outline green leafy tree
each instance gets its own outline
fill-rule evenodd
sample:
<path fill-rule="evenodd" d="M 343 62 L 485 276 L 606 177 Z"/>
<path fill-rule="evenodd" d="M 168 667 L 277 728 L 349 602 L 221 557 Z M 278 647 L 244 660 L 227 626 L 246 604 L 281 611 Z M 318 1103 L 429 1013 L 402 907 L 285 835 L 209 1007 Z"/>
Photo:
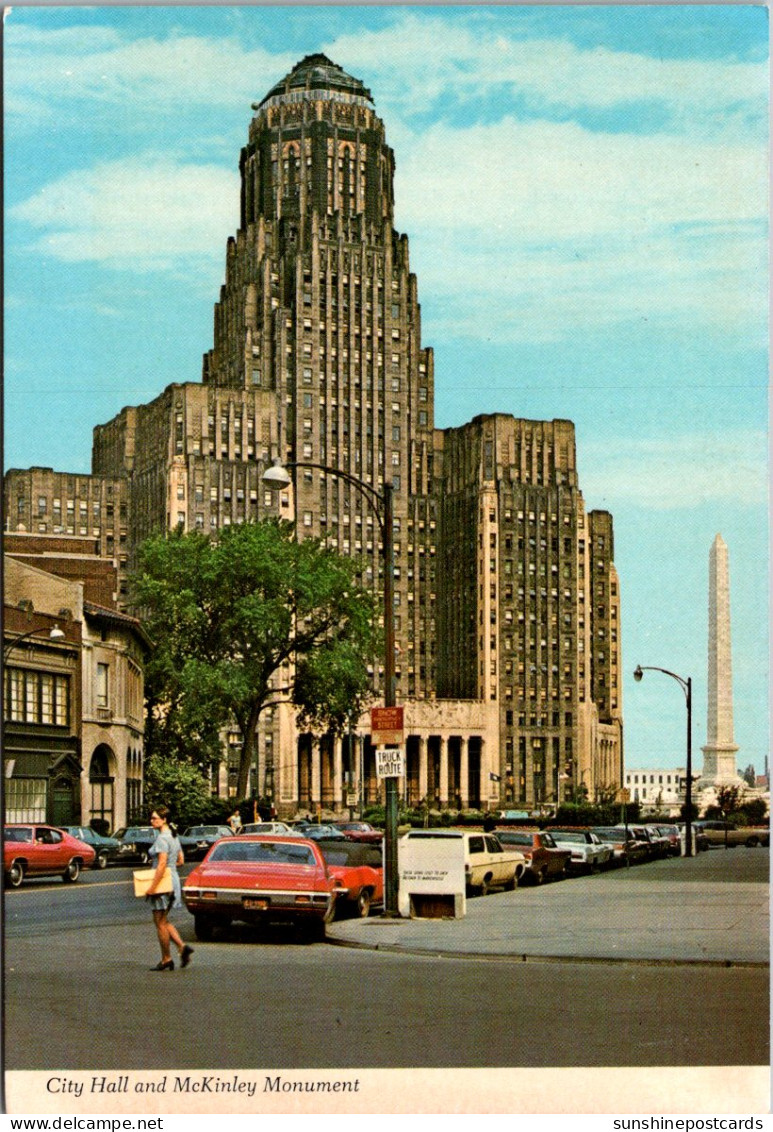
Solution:
<path fill-rule="evenodd" d="M 725 785 L 718 788 L 716 792 L 716 804 L 725 818 L 738 809 L 743 795 L 743 788 L 736 785 Z"/>
<path fill-rule="evenodd" d="M 756 785 L 756 772 L 753 764 L 749 764 L 745 769 L 742 776 L 745 782 L 749 787 L 754 788 Z"/>
<path fill-rule="evenodd" d="M 763 798 L 755 798 L 741 804 L 739 808 L 739 813 L 744 815 L 747 824 L 752 825 L 760 825 L 766 823 L 768 812 L 768 806 Z"/>
<path fill-rule="evenodd" d="M 181 830 L 191 825 L 203 822 L 211 817 L 213 800 L 208 780 L 197 767 L 187 762 L 161 754 L 154 754 L 146 760 L 144 772 L 144 809 L 142 814 L 134 815 L 135 819 L 145 821 L 153 808 L 165 804 L 172 810 L 172 819 Z"/>
<path fill-rule="evenodd" d="M 228 526 L 215 537 L 196 531 L 153 536 L 140 547 L 138 569 L 132 579 L 132 595 L 155 645 L 146 675 L 152 719 L 151 735 L 155 749 L 205 764 L 219 759 L 219 734 L 226 725 L 237 728 L 242 743 L 236 796 L 246 797 L 250 767 L 254 761 L 257 723 L 264 708 L 283 701 L 295 704 L 302 727 L 341 729 L 364 708 L 370 689 L 369 665 L 375 658 L 379 645 L 374 596 L 360 585 L 361 564 L 325 548 L 318 539 L 297 540 L 291 523 L 269 520 Z"/>

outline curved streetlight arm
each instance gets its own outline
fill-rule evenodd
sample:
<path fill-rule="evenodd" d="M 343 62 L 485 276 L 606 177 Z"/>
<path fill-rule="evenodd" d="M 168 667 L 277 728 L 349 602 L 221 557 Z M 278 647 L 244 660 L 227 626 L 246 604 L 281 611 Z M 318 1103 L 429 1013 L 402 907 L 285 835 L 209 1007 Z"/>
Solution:
<path fill-rule="evenodd" d="M 349 473 L 333 467 L 314 462 L 298 461 L 290 461 L 284 464 L 276 461 L 263 475 L 264 482 L 278 486 L 288 486 L 292 482 L 289 476 L 285 479 L 280 474 L 290 468 L 312 469 L 344 480 L 367 498 L 375 512 L 383 536 L 385 527 L 382 510 L 385 506 L 385 497 L 371 486 Z"/>
<path fill-rule="evenodd" d="M 644 671 L 657 671 L 667 675 L 676 680 L 681 686 L 686 697 L 688 695 L 691 681 L 682 677 L 671 671 L 660 667 L 652 666 L 638 666 L 634 672 L 634 677 L 638 683 L 641 679 Z"/>
<path fill-rule="evenodd" d="M 6 645 L 3 650 L 3 664 L 5 664 L 10 654 L 14 649 L 25 641 L 45 632 L 45 629 L 36 628 L 25 633 L 15 638 Z M 65 638 L 65 633 L 56 625 L 49 631 L 48 638 L 51 641 L 57 641 Z"/>

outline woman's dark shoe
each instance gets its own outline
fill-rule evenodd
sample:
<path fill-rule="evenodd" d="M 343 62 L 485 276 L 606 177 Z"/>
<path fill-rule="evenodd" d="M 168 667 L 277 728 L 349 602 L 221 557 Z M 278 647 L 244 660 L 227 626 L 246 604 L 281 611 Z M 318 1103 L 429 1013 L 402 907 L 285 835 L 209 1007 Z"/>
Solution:
<path fill-rule="evenodd" d="M 187 967 L 195 950 L 188 945 L 185 945 L 180 953 L 180 959 L 181 967 L 183 968 Z"/>
<path fill-rule="evenodd" d="M 168 970 L 173 971 L 174 969 L 174 961 L 170 959 L 166 961 L 161 961 L 155 966 L 149 969 L 152 971 L 164 971 Z"/>

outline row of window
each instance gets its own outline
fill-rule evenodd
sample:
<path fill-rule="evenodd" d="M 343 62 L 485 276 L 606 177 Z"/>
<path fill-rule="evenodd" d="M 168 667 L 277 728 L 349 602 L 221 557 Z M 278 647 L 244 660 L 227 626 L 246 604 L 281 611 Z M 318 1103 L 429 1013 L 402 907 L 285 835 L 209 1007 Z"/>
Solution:
<path fill-rule="evenodd" d="M 69 725 L 70 716 L 69 703 L 69 677 L 9 667 L 5 672 L 4 701 L 4 716 L 9 721 L 52 725 L 65 727 Z"/>

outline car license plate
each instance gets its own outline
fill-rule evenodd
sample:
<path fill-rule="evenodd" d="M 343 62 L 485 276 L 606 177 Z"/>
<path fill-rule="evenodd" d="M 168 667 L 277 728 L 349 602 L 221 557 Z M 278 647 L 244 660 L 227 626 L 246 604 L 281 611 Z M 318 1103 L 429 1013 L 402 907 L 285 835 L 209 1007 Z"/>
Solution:
<path fill-rule="evenodd" d="M 269 906 L 269 900 L 266 898 L 253 898 L 245 897 L 243 903 L 245 910 L 266 910 Z"/>

